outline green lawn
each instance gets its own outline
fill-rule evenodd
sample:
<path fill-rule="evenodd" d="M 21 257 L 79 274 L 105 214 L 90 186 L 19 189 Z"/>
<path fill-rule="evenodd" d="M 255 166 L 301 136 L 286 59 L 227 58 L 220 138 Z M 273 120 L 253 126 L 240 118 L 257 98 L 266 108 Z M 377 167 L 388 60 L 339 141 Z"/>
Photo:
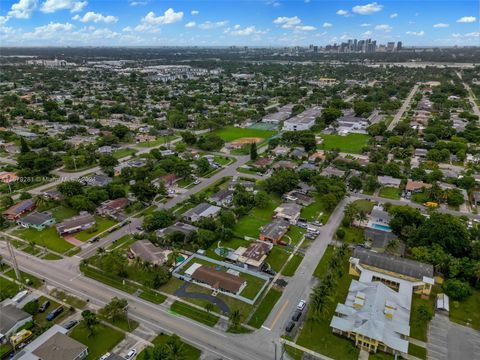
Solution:
<path fill-rule="evenodd" d="M 61 304 L 55 301 L 42 296 L 38 300 L 38 305 L 42 305 L 44 301 L 49 300 L 50 304 L 45 312 L 41 313 L 40 312 L 33 316 L 34 322 L 39 326 L 43 328 L 53 326 L 53 324 L 57 324 L 62 322 L 66 317 L 72 314 L 69 309 L 64 307 L 64 311 L 59 315 L 52 321 L 48 321 L 46 318 L 49 313 L 61 305 Z"/>
<path fill-rule="evenodd" d="M 77 211 L 73 209 L 64 206 L 60 206 L 51 210 L 52 214 L 55 219 L 57 223 L 61 222 L 66 219 L 74 216 L 77 215 Z"/>
<path fill-rule="evenodd" d="M 143 299 L 151 302 L 155 304 L 160 304 L 164 302 L 167 298 L 165 295 L 157 293 L 157 292 L 147 290 L 142 292 L 139 295 L 139 297 Z"/>
<path fill-rule="evenodd" d="M 103 316 L 99 315 L 100 318 L 116 327 L 121 329 L 126 332 L 131 332 L 136 329 L 139 325 L 139 322 L 131 319 L 129 318 L 115 320 L 107 318 Z"/>
<path fill-rule="evenodd" d="M 305 234 L 306 230 L 302 228 L 294 226 L 292 226 L 285 235 L 283 239 L 285 242 L 291 245 L 297 245 Z"/>
<path fill-rule="evenodd" d="M 355 244 L 364 243 L 365 239 L 364 238 L 364 229 L 360 228 L 352 227 L 346 227 L 340 226 L 339 229 L 343 229 L 345 232 L 345 236 L 342 240 L 347 243 L 351 244 Z"/>
<path fill-rule="evenodd" d="M 170 310 L 174 313 L 185 316 L 199 322 L 212 327 L 219 321 L 219 317 L 211 313 L 207 313 L 206 311 L 198 309 L 194 307 L 184 303 L 176 301 L 171 305 Z"/>
<path fill-rule="evenodd" d="M 184 350 L 183 356 L 182 359 L 185 360 L 195 360 L 199 359 L 201 355 L 201 351 L 198 349 L 182 341 L 182 346 Z M 171 337 L 171 336 L 164 334 L 160 334 L 151 342 L 155 345 L 161 345 L 167 342 Z M 144 360 L 144 355 L 145 351 L 143 351 L 137 356 L 136 360 Z"/>
<path fill-rule="evenodd" d="M 235 250 L 240 247 L 248 247 L 251 242 L 250 241 L 234 237 L 228 241 L 224 241 L 220 242 L 220 247 L 225 248 L 233 249 Z M 225 258 L 215 253 L 215 248 L 216 250 L 218 246 L 218 242 L 216 242 L 210 246 L 207 250 L 206 252 L 206 256 L 218 260 L 222 260 Z"/>
<path fill-rule="evenodd" d="M 367 200 L 360 199 L 353 202 L 357 207 L 358 208 L 366 213 L 370 213 L 372 210 L 375 204 L 374 202 Z"/>
<path fill-rule="evenodd" d="M 58 260 L 62 259 L 62 257 L 52 253 L 48 252 L 42 257 L 42 259 L 47 260 Z"/>
<path fill-rule="evenodd" d="M 88 348 L 89 355 L 85 359 L 97 359 L 107 352 L 114 348 L 118 343 L 124 339 L 125 335 L 123 333 L 103 324 L 98 324 L 95 328 L 94 335 L 89 337 L 89 333 L 83 324 L 82 322 L 75 327 L 74 327 L 70 335 L 74 339 L 89 347 Z"/>
<path fill-rule="evenodd" d="M 248 236 L 254 238 L 258 238 L 260 232 L 260 228 L 265 225 L 272 221 L 272 217 L 274 209 L 281 203 L 280 199 L 276 197 L 271 197 L 270 202 L 267 207 L 263 209 L 257 208 L 252 209 L 250 213 L 240 218 L 236 224 L 233 229 L 234 234 L 241 238 Z"/>
<path fill-rule="evenodd" d="M 332 212 L 327 210 L 326 209 L 322 201 L 321 196 L 315 196 L 315 201 L 311 204 L 307 206 L 302 208 L 300 217 L 305 219 L 309 221 L 319 221 L 324 224 L 327 222 Z"/>
<path fill-rule="evenodd" d="M 240 294 L 242 296 L 248 299 L 249 299 L 253 300 L 255 297 L 259 292 L 264 284 L 265 284 L 265 280 L 260 278 L 256 276 L 241 272 L 240 272 L 239 276 L 247 280 L 247 285 L 244 289 Z"/>
<path fill-rule="evenodd" d="M 379 196 L 385 198 L 389 199 L 396 200 L 400 199 L 400 191 L 398 188 L 390 187 L 382 187 L 379 192 Z"/>
<path fill-rule="evenodd" d="M 287 276 L 293 276 L 298 267 L 303 259 L 303 256 L 298 253 L 296 253 L 292 258 L 286 265 L 282 271 L 282 275 Z"/>
<path fill-rule="evenodd" d="M 14 235 L 18 236 L 27 241 L 32 241 L 39 246 L 46 247 L 52 251 L 60 253 L 64 253 L 74 247 L 74 246 L 69 243 L 59 236 L 54 226 L 45 229 L 41 231 L 38 231 L 32 228 L 26 229 L 21 229 L 14 231 Z"/>
<path fill-rule="evenodd" d="M 427 349 L 411 343 L 410 342 L 408 350 L 408 354 L 409 354 L 421 359 L 426 359 L 427 357 Z"/>
<path fill-rule="evenodd" d="M 20 273 L 23 283 L 34 288 L 38 288 L 42 285 L 42 281 L 36 277 L 30 274 L 20 271 Z M 10 269 L 10 270 L 3 274 L 13 279 L 16 279 L 16 275 L 14 269 Z"/>
<path fill-rule="evenodd" d="M 321 318 L 317 320 L 307 320 L 304 325 L 297 339 L 297 344 L 305 347 L 334 359 L 350 360 L 357 360 L 359 351 L 355 346 L 353 341 L 349 340 L 345 337 L 338 336 L 333 333 L 330 327 L 330 322 L 334 314 L 337 303 L 345 301 L 351 281 L 354 278 L 348 274 L 348 263 L 344 262 L 344 274 L 339 280 L 334 293 L 334 297 L 329 303 L 326 310 L 322 314 Z M 317 267 L 316 272 L 319 268 L 326 268 L 329 259 L 324 256 Z"/>
<path fill-rule="evenodd" d="M 0 290 L 1 288 L 0 295 L 0 301 L 2 301 L 8 298 L 11 298 L 17 294 L 20 290 L 20 285 L 19 285 L 12 281 L 4 278 L 0 276 Z"/>
<path fill-rule="evenodd" d="M 110 218 L 105 218 L 96 216 L 96 225 L 90 229 L 85 230 L 78 233 L 74 235 L 75 238 L 81 241 L 86 241 L 88 240 L 94 236 L 106 230 L 116 224 L 118 222 Z"/>
<path fill-rule="evenodd" d="M 282 292 L 274 289 L 270 289 L 258 306 L 247 324 L 259 329 L 261 326 L 268 317 L 268 316 L 275 305 L 280 298 L 282 294 Z"/>
<path fill-rule="evenodd" d="M 418 309 L 421 305 L 425 305 L 432 309 L 432 313 L 433 315 L 434 308 L 435 294 L 431 294 L 428 299 L 422 299 L 420 295 L 416 294 L 413 294 L 411 307 L 410 326 L 410 336 L 416 339 L 423 341 L 427 341 L 427 336 L 428 322 L 419 319 L 419 314 Z"/>
<path fill-rule="evenodd" d="M 130 294 L 134 293 L 138 290 L 138 286 L 131 285 L 128 281 L 123 282 L 121 278 L 107 274 L 101 271 L 91 267 L 87 266 L 79 266 L 84 275 L 94 279 L 105 284 L 126 292 Z"/>
<path fill-rule="evenodd" d="M 326 249 L 324 254 L 317 266 L 315 270 L 313 275 L 316 277 L 321 277 L 327 270 L 328 264 L 332 256 L 335 249 L 333 245 L 328 245 Z"/>
<path fill-rule="evenodd" d="M 263 139 L 268 138 L 272 136 L 277 132 L 269 130 L 263 130 L 247 128 L 229 127 L 225 127 L 225 128 L 214 131 L 214 133 L 221 137 L 224 141 L 229 142 L 240 138 L 249 137 L 258 137 Z"/>
<path fill-rule="evenodd" d="M 215 155 L 214 157 L 214 161 L 219 164 L 223 166 L 230 164 L 235 161 L 235 158 L 230 157 L 226 156 L 221 156 Z"/>
<path fill-rule="evenodd" d="M 321 136 L 324 140 L 320 148 L 327 150 L 337 149 L 339 148 L 341 152 L 352 153 L 357 154 L 361 153 L 362 148 L 368 143 L 369 136 L 364 134 L 350 134 L 346 136 L 342 136 L 333 134 L 322 134 Z"/>
<path fill-rule="evenodd" d="M 74 307 L 79 309 L 83 309 L 86 305 L 86 301 L 72 295 L 67 294 L 64 292 L 57 289 L 53 289 L 50 293 L 50 295 Z"/>
<path fill-rule="evenodd" d="M 480 313 L 479 309 L 480 299 L 480 290 L 473 290 L 473 294 L 465 300 L 460 302 L 451 300 L 450 303 L 450 319 L 455 322 L 465 325 L 466 324 L 470 324 L 470 326 L 477 330 L 480 330 Z"/>
<path fill-rule="evenodd" d="M 112 153 L 112 156 L 118 159 L 131 155 L 135 154 L 136 152 L 136 150 L 129 148 L 124 148 L 117 150 Z"/>
<path fill-rule="evenodd" d="M 279 272 L 284 264 L 285 264 L 290 254 L 285 249 L 285 248 L 279 245 L 275 245 L 270 252 L 266 259 L 266 261 L 274 271 Z"/>

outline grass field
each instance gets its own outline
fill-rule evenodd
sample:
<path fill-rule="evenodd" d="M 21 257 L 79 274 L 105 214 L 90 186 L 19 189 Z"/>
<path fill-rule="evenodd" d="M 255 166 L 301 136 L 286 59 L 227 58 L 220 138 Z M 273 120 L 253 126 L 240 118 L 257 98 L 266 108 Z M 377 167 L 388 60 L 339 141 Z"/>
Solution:
<path fill-rule="evenodd" d="M 132 155 L 136 153 L 136 150 L 129 148 L 122 148 L 124 149 L 120 149 L 113 152 L 112 155 L 114 157 L 117 159 L 119 159 L 127 156 Z"/>
<path fill-rule="evenodd" d="M 427 350 L 424 348 L 414 344 L 410 343 L 409 345 L 408 352 L 409 354 L 421 359 L 426 359 L 427 357 Z"/>
<path fill-rule="evenodd" d="M 280 298 L 282 294 L 282 292 L 274 289 L 270 289 L 261 302 L 250 319 L 249 323 L 247 324 L 259 329 L 261 326 L 268 317 L 268 316 L 275 305 Z"/>
<path fill-rule="evenodd" d="M 269 138 L 277 132 L 269 130 L 262 130 L 247 128 L 227 127 L 225 128 L 214 131 L 214 133 L 221 137 L 224 141 L 229 142 L 240 138 L 249 137 Z"/>
<path fill-rule="evenodd" d="M 141 292 L 139 295 L 139 297 L 143 299 L 151 302 L 155 304 L 160 304 L 164 302 L 167 298 L 165 295 L 157 293 L 153 291 L 149 291 L 148 290 Z"/>
<path fill-rule="evenodd" d="M 328 220 L 331 214 L 331 211 L 327 211 L 322 201 L 321 196 L 315 196 L 315 201 L 311 204 L 307 206 L 302 208 L 301 213 L 301 217 L 309 221 L 319 221 L 325 224 Z"/>
<path fill-rule="evenodd" d="M 207 313 L 206 311 L 198 309 L 194 307 L 184 303 L 176 301 L 171 305 L 170 310 L 174 313 L 185 316 L 189 318 L 209 326 L 213 327 L 218 321 L 219 317 L 211 313 Z"/>
<path fill-rule="evenodd" d="M 0 301 L 3 301 L 4 299 L 11 298 L 17 294 L 20 290 L 20 286 L 14 282 L 10 280 L 0 277 L 0 290 L 1 288 L 0 295 Z"/>
<path fill-rule="evenodd" d="M 271 197 L 269 205 L 265 209 L 255 208 L 248 214 L 239 219 L 239 220 L 233 229 L 235 235 L 241 238 L 248 236 L 254 238 L 258 238 L 260 232 L 260 228 L 265 225 L 271 222 L 274 209 L 280 204 L 280 199 L 276 197 Z"/>
<path fill-rule="evenodd" d="M 379 192 L 379 196 L 385 198 L 389 199 L 396 200 L 400 199 L 400 191 L 398 188 L 390 187 L 382 187 Z"/>
<path fill-rule="evenodd" d="M 326 249 L 324 254 L 321 260 L 318 264 L 315 270 L 313 275 L 316 277 L 320 277 L 321 276 L 325 273 L 327 269 L 328 263 L 333 254 L 334 250 L 334 246 L 329 245 Z"/>
<path fill-rule="evenodd" d="M 30 274 L 20 271 L 22 282 L 34 288 L 38 288 L 42 285 L 42 281 L 36 277 Z M 4 273 L 4 275 L 9 277 L 13 279 L 16 279 L 16 275 L 14 270 L 10 268 L 10 270 Z"/>
<path fill-rule="evenodd" d="M 428 322 L 418 319 L 419 315 L 418 309 L 421 305 L 425 305 L 432 309 L 432 314 L 434 310 L 434 301 L 435 295 L 431 295 L 429 299 L 423 299 L 417 294 L 413 294 L 411 307 L 410 328 L 410 336 L 416 339 L 423 341 L 427 341 L 427 336 Z"/>
<path fill-rule="evenodd" d="M 293 276 L 298 267 L 303 259 L 303 256 L 298 253 L 296 253 L 286 265 L 283 269 L 281 273 L 285 276 Z"/>
<path fill-rule="evenodd" d="M 77 297 L 67 294 L 64 292 L 57 289 L 53 289 L 50 293 L 50 295 L 72 306 L 76 308 L 81 309 L 85 307 L 87 303 L 83 300 Z"/>
<path fill-rule="evenodd" d="M 333 134 L 322 134 L 321 136 L 324 140 L 322 146 L 321 144 L 322 149 L 329 150 L 336 149 L 340 149 L 341 152 L 360 154 L 362 149 L 367 143 L 369 136 L 362 134 L 350 134 L 346 136 L 342 136 Z"/>
<path fill-rule="evenodd" d="M 197 360 L 199 359 L 201 355 L 201 351 L 198 349 L 182 341 L 183 355 L 181 358 L 184 360 Z M 153 340 L 152 341 L 153 344 L 157 346 L 158 345 L 162 345 L 166 343 L 171 337 L 171 336 L 164 334 L 160 334 Z M 145 352 L 143 351 L 137 356 L 136 360 L 144 360 L 144 356 Z"/>
<path fill-rule="evenodd" d="M 470 326 L 477 330 L 480 330 L 480 313 L 479 309 L 480 299 L 480 290 L 474 290 L 471 296 L 465 300 L 460 302 L 456 301 L 450 301 L 450 319 L 455 322 L 465 325 L 466 324 L 470 324 Z"/>
<path fill-rule="evenodd" d="M 274 271 L 279 272 L 284 264 L 285 264 L 290 254 L 290 253 L 286 251 L 284 247 L 279 245 L 275 245 L 270 252 L 266 259 L 266 261 Z"/>
<path fill-rule="evenodd" d="M 88 348 L 89 355 L 85 359 L 90 360 L 97 359 L 107 352 L 114 348 L 118 343 L 124 339 L 125 335 L 123 333 L 103 324 L 98 324 L 95 329 L 94 335 L 89 337 L 89 332 L 81 321 L 76 327 L 74 327 L 70 335 L 74 339 L 89 347 Z"/>
<path fill-rule="evenodd" d="M 52 321 L 48 321 L 46 318 L 50 312 L 60 306 L 60 303 L 57 302 L 42 296 L 38 298 L 38 304 L 40 305 L 44 303 L 44 301 L 49 300 L 50 304 L 46 311 L 42 313 L 40 312 L 33 316 L 34 322 L 38 325 L 43 328 L 52 326 L 53 324 L 57 324 L 62 322 L 66 317 L 72 314 L 67 307 L 63 309 L 65 310 Z"/>
<path fill-rule="evenodd" d="M 365 212 L 366 213 L 370 213 L 372 210 L 375 204 L 374 202 L 367 200 L 360 199 L 353 202 L 357 208 Z"/>
<path fill-rule="evenodd" d="M 140 148 L 145 148 L 157 146 L 165 144 L 167 144 L 167 142 L 172 141 L 178 137 L 176 136 L 162 136 L 164 137 L 160 137 L 153 141 L 138 143 L 136 146 Z"/>
<path fill-rule="evenodd" d="M 74 246 L 69 243 L 59 236 L 57 232 L 55 226 L 44 229 L 43 231 L 38 231 L 32 228 L 26 229 L 20 229 L 15 231 L 13 234 L 29 242 L 32 241 L 36 244 L 40 246 L 45 247 L 55 252 L 64 253 L 74 247 Z"/>
<path fill-rule="evenodd" d="M 350 227 L 346 227 L 340 226 L 339 228 L 343 229 L 345 231 L 345 235 L 343 239 L 342 240 L 347 243 L 351 244 L 355 244 L 364 243 L 365 239 L 364 238 L 364 231 L 362 228 Z"/>
<path fill-rule="evenodd" d="M 96 224 L 94 228 L 85 230 L 78 233 L 74 235 L 75 238 L 81 241 L 86 241 L 93 237 L 94 236 L 106 230 L 111 227 L 118 223 L 114 220 L 109 218 L 97 217 L 96 218 Z M 90 230 L 95 229 L 95 232 Z"/>

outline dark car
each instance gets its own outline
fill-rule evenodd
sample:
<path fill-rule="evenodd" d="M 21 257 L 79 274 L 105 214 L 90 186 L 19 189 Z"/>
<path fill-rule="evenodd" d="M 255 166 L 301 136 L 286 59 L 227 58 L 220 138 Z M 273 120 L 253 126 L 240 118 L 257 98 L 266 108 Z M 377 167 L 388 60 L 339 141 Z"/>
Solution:
<path fill-rule="evenodd" d="M 63 306 L 59 306 L 54 310 L 49 313 L 46 318 L 47 321 L 51 321 L 55 319 L 56 317 L 62 313 L 64 309 Z"/>
<path fill-rule="evenodd" d="M 48 300 L 47 300 L 42 303 L 42 304 L 39 308 L 39 312 L 45 312 L 50 305 L 50 301 Z"/>
<path fill-rule="evenodd" d="M 298 321 L 300 318 L 302 314 L 302 312 L 300 311 L 296 311 L 293 315 L 291 319 L 294 321 Z"/>
<path fill-rule="evenodd" d="M 72 320 L 63 325 L 64 328 L 68 330 L 74 327 L 78 322 L 77 320 Z"/>
<path fill-rule="evenodd" d="M 291 321 L 287 324 L 285 331 L 286 329 L 286 332 L 291 332 L 295 326 L 295 323 Z"/>

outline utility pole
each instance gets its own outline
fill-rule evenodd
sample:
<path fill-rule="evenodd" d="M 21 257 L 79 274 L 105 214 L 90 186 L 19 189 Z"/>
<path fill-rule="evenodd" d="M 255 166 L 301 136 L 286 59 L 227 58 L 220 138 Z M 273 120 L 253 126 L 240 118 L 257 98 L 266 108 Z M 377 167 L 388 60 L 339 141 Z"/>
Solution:
<path fill-rule="evenodd" d="M 15 254 L 11 246 L 11 244 L 9 238 L 6 236 L 4 237 L 7 243 L 7 247 L 11 257 L 13 266 L 16 276 L 17 280 L 21 283 L 23 283 L 22 281 L 21 274 L 18 268 L 18 264 L 16 260 Z"/>

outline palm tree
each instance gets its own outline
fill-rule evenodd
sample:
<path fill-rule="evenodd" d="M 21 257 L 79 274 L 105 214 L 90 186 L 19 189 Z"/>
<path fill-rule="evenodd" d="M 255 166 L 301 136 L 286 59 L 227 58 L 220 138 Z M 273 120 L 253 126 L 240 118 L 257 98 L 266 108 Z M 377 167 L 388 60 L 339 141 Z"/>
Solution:
<path fill-rule="evenodd" d="M 394 254 L 398 252 L 400 246 L 400 242 L 398 238 L 394 239 L 393 239 L 386 245 L 385 250 L 385 252 L 390 254 Z"/>
<path fill-rule="evenodd" d="M 204 307 L 208 314 L 209 313 L 213 310 L 213 304 L 211 302 L 207 302 Z"/>
<path fill-rule="evenodd" d="M 368 218 L 366 212 L 362 210 L 361 210 L 356 214 L 355 218 L 358 222 L 362 222 L 368 220 Z"/>
<path fill-rule="evenodd" d="M 357 206 L 353 203 L 349 203 L 345 208 L 344 212 L 346 220 L 347 218 L 350 226 L 354 220 L 359 212 L 359 210 Z"/>
<path fill-rule="evenodd" d="M 43 196 L 39 195 L 37 196 L 36 196 L 34 200 L 37 208 L 41 208 L 40 209 L 46 206 L 48 202 Z"/>
<path fill-rule="evenodd" d="M 184 360 L 186 359 L 186 355 L 185 346 L 177 335 L 173 334 L 166 344 L 167 351 L 167 355 L 166 360 Z"/>
<path fill-rule="evenodd" d="M 230 326 L 232 329 L 236 329 L 239 327 L 241 320 L 241 315 L 239 310 L 237 309 L 233 309 L 229 314 L 229 322 Z"/>

